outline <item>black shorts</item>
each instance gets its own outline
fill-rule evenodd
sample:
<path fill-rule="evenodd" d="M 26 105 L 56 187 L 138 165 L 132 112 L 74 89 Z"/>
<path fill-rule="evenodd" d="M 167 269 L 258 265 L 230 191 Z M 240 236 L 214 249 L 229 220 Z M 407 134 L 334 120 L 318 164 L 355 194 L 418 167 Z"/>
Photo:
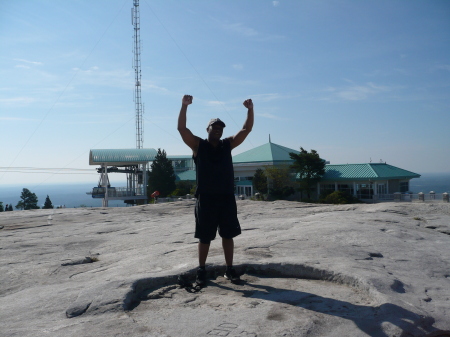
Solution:
<path fill-rule="evenodd" d="M 221 237 L 229 239 L 238 236 L 241 232 L 239 221 L 237 217 L 237 210 L 235 196 L 232 194 L 228 195 L 207 195 L 203 194 L 198 196 L 195 209 L 196 228 L 195 233 L 195 238 L 199 238 L 201 241 L 206 242 L 215 239 L 217 230 L 219 228 L 219 234 Z"/>

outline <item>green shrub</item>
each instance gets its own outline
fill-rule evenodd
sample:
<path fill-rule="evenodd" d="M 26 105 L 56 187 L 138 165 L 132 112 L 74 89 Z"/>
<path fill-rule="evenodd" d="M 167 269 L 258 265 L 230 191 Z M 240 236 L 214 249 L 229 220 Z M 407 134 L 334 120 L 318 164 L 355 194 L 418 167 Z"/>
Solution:
<path fill-rule="evenodd" d="M 334 191 L 321 199 L 321 202 L 327 204 L 348 204 L 357 202 L 357 200 L 352 196 L 349 193 L 341 191 Z"/>
<path fill-rule="evenodd" d="M 171 193 L 168 195 L 173 196 L 181 196 L 183 195 L 183 191 L 178 188 L 176 189 Z"/>

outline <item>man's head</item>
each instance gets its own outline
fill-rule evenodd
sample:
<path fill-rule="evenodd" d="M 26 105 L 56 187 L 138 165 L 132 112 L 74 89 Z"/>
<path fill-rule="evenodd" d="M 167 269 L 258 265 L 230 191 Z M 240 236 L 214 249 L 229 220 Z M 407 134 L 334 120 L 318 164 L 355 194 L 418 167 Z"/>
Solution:
<path fill-rule="evenodd" d="M 224 122 L 223 122 L 218 118 L 214 118 L 209 121 L 207 128 L 208 138 L 209 139 L 215 139 L 219 140 L 222 137 L 223 129 L 226 126 Z"/>

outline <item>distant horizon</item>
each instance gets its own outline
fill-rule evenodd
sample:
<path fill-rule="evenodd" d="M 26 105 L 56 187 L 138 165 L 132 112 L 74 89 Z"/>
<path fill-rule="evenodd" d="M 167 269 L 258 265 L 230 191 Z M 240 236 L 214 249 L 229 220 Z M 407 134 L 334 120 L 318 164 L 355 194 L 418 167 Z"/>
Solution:
<path fill-rule="evenodd" d="M 96 181 L 99 179 L 95 179 L 97 180 L 91 182 L 87 181 L 76 181 L 56 182 L 44 183 L 40 183 L 8 184 L 1 184 L 0 187 L 0 191 L 2 187 L 7 187 L 9 188 L 14 187 L 21 186 L 25 184 L 31 186 L 35 185 L 34 186 L 38 187 L 42 186 L 71 185 L 81 185 L 79 184 L 88 185 L 93 185 L 97 186 L 98 185 Z M 422 177 L 424 176 L 435 175 L 449 175 L 450 177 L 450 172 L 448 171 L 446 172 L 428 172 L 424 173 L 414 172 L 422 176 L 419 178 L 414 178 L 411 180 L 423 178 Z M 114 184 L 123 182 L 118 180 L 114 181 Z M 127 184 L 126 183 L 126 180 L 124 178 L 123 183 Z M 401 168 L 409 171 L 411 171 L 406 168 Z M 111 175 L 109 175 L 110 177 L 111 179 Z M 27 188 L 29 187 L 25 187 L 23 188 Z M 337 165 L 339 164 L 334 164 Z"/>

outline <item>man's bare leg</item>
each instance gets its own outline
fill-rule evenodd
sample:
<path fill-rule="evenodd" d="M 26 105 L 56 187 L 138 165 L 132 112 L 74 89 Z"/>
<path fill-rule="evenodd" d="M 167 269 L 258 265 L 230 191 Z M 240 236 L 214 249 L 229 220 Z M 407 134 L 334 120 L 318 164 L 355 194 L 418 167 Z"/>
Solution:
<path fill-rule="evenodd" d="M 199 267 L 204 267 L 206 263 L 206 261 L 208 254 L 210 246 L 210 244 L 207 244 L 199 242 L 198 245 Z"/>
<path fill-rule="evenodd" d="M 232 238 L 230 239 L 222 238 L 222 244 L 224 252 L 225 260 L 227 266 L 230 267 L 233 265 L 234 244 L 234 242 Z"/>

